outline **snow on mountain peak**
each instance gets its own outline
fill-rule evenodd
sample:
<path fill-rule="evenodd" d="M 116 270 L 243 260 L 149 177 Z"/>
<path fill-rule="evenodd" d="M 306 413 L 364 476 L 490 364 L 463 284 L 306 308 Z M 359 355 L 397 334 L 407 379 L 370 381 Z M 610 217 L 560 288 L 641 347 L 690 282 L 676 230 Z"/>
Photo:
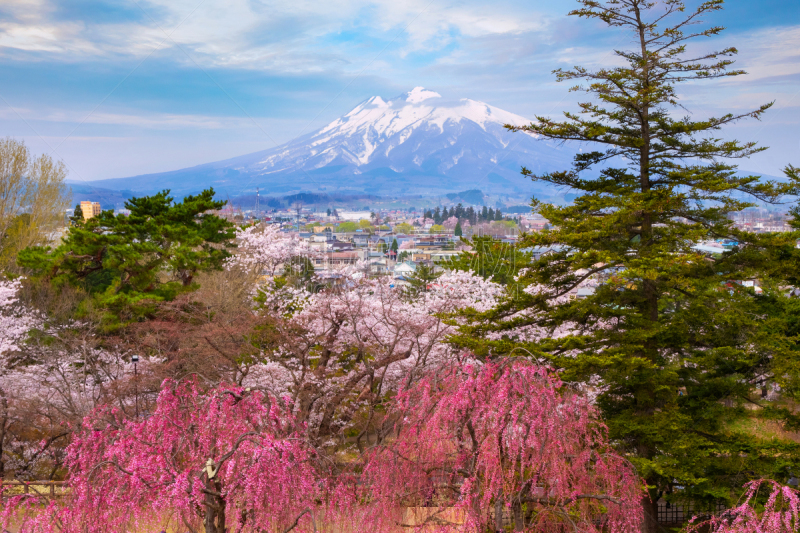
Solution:
<path fill-rule="evenodd" d="M 415 135 L 419 143 L 419 133 L 428 137 L 444 134 L 447 128 L 450 136 L 458 136 L 470 123 L 488 133 L 487 127 L 491 126 L 492 136 L 497 136 L 505 124 L 524 125 L 530 122 L 517 115 L 475 100 L 443 98 L 440 94 L 422 87 L 416 87 L 410 91 L 388 100 L 374 96 L 363 102 L 346 114 L 317 131 L 303 141 L 311 151 L 310 156 L 321 158 L 317 165 L 323 166 L 340 157 L 350 164 L 361 166 L 370 163 L 377 154 L 387 155 Z"/>
<path fill-rule="evenodd" d="M 422 87 L 416 87 L 407 93 L 406 102 L 414 104 L 414 103 L 418 103 L 431 98 L 441 98 L 440 94 L 433 91 L 428 90 Z"/>

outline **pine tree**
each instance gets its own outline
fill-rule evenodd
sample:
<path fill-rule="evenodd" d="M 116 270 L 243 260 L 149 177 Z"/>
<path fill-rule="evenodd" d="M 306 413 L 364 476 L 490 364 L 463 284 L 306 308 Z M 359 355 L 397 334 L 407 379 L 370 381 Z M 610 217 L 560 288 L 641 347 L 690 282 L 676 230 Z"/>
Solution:
<path fill-rule="evenodd" d="M 69 219 L 71 226 L 76 226 L 84 223 L 84 221 L 82 209 L 80 203 L 76 205 L 73 214 Z"/>
<path fill-rule="evenodd" d="M 485 204 L 482 208 L 480 215 L 480 220 L 485 221 L 487 221 L 489 217 L 488 209 L 486 205 Z"/>
<path fill-rule="evenodd" d="M 503 216 L 501 211 L 499 207 L 495 212 L 495 215 L 494 220 L 498 221 L 502 221 L 503 220 Z"/>
<path fill-rule="evenodd" d="M 459 220 L 456 225 L 454 230 L 454 234 L 456 237 L 460 237 L 463 235 L 463 231 Z"/>
<path fill-rule="evenodd" d="M 487 215 L 486 220 L 491 222 L 495 220 L 495 212 L 493 208 L 489 208 L 488 211 Z"/>
<path fill-rule="evenodd" d="M 94 295 L 100 307 L 111 311 L 116 318 L 133 319 L 138 307 L 145 313 L 153 301 L 168 300 L 195 287 L 193 281 L 197 272 L 223 269 L 224 262 L 230 255 L 227 249 L 233 246 L 233 225 L 208 211 L 220 209 L 226 202 L 213 200 L 213 188 L 194 196 L 188 196 L 181 202 L 175 204 L 167 189 L 153 196 L 129 199 L 125 205 L 131 215 L 116 215 L 111 211 L 107 211 L 69 229 L 61 244 L 52 250 L 48 247 L 29 247 L 19 253 L 18 261 L 33 277 L 47 279 L 57 285 L 65 283 L 84 288 Z"/>
<path fill-rule="evenodd" d="M 398 243 L 396 238 L 394 239 L 393 240 L 391 246 L 391 250 L 395 252 L 395 253 L 398 251 L 399 247 Z"/>
<path fill-rule="evenodd" d="M 430 285 L 436 281 L 441 275 L 441 273 L 436 273 L 434 266 L 423 263 L 419 263 L 413 275 L 406 280 L 408 284 L 404 288 L 404 294 L 407 299 L 411 301 L 415 300 L 421 293 L 429 291 Z"/>
<path fill-rule="evenodd" d="M 719 35 L 723 28 L 692 29 L 701 18 L 722 8 L 722 0 L 709 0 L 687 13 L 679 0 L 579 0 L 580 7 L 570 15 L 598 20 L 629 32 L 636 40 L 635 50 L 615 52 L 622 65 L 591 70 L 582 67 L 556 72 L 559 81 L 573 81 L 594 100 L 580 103 L 581 113 L 566 113 L 564 122 L 537 116 L 537 122 L 519 129 L 546 139 L 595 143 L 604 148 L 576 155 L 572 169 L 539 175 L 523 168 L 523 174 L 539 181 L 580 192 L 573 205 L 562 206 L 533 202 L 534 208 L 553 224 L 554 230 L 526 235 L 519 248 L 560 247 L 536 260 L 515 264 L 514 289 L 506 302 L 487 314 L 474 315 L 455 342 L 485 355 L 528 353 L 561 369 L 565 379 L 599 386 L 598 404 L 603 410 L 611 437 L 646 479 L 649 492 L 642 505 L 648 518 L 645 531 L 655 531 L 656 501 L 663 496 L 694 501 L 696 511 L 719 500 L 735 501 L 743 482 L 752 477 L 788 478 L 788 470 L 800 463 L 798 444 L 759 432 L 765 418 L 797 424 L 798 420 L 789 410 L 761 402 L 753 384 L 766 378 L 782 385 L 787 396 L 796 396 L 800 358 L 784 310 L 789 307 L 778 280 L 768 280 L 771 267 L 765 258 L 781 249 L 793 253 L 796 234 L 760 237 L 735 230 L 726 215 L 751 205 L 741 198 L 747 195 L 766 202 L 778 202 L 784 194 L 798 194 L 796 173 L 787 183 L 762 182 L 757 176 L 741 176 L 727 160 L 746 157 L 763 150 L 755 142 L 719 141 L 718 129 L 742 119 L 761 117 L 771 103 L 746 113 L 701 119 L 679 118 L 678 85 L 743 74 L 729 68 L 736 48 L 686 55 L 686 41 Z M 700 241 L 731 236 L 741 244 L 734 251 L 709 258 L 694 247 Z M 762 278 L 764 296 L 758 296 L 737 281 Z M 596 281 L 595 292 L 582 299 L 572 297 L 587 279 Z M 542 331 L 542 338 L 523 341 L 519 331 Z M 608 164 L 596 178 L 585 176 L 587 170 Z"/>

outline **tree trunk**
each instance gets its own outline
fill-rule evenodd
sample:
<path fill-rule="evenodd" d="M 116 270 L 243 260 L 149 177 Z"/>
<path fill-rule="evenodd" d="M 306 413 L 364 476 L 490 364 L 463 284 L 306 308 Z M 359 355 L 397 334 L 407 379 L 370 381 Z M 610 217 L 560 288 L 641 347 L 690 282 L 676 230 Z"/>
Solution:
<path fill-rule="evenodd" d="M 658 506 L 657 501 L 652 500 L 649 495 L 646 495 L 642 498 L 641 503 L 643 514 L 642 528 L 641 533 L 658 533 L 660 529 L 657 518 L 658 518 Z"/>
<path fill-rule="evenodd" d="M 225 501 L 222 497 L 211 494 L 206 494 L 204 505 L 205 509 L 204 526 L 205 533 L 226 533 Z M 208 489 L 218 493 L 221 491 L 221 484 L 209 480 L 206 485 Z"/>
<path fill-rule="evenodd" d="M 494 515 L 495 531 L 499 533 L 503 531 L 503 502 L 501 498 L 497 498 L 494 505 Z"/>
<path fill-rule="evenodd" d="M 524 518 L 522 510 L 522 504 L 518 501 L 512 502 L 512 508 L 514 527 L 514 531 L 524 531 Z"/>
<path fill-rule="evenodd" d="M 6 431 L 8 427 L 8 401 L 5 395 L 5 391 L 0 390 L 0 407 L 2 407 L 2 418 L 0 418 L 0 481 L 2 481 L 5 477 L 4 445 L 6 436 Z"/>

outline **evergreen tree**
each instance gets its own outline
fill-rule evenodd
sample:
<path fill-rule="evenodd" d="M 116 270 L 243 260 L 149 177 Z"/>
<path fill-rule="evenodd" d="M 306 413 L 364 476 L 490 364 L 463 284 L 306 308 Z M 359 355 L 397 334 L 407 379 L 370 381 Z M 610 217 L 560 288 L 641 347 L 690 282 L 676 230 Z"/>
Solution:
<path fill-rule="evenodd" d="M 332 211 L 331 210 L 329 207 L 326 212 L 327 216 L 331 216 Z"/>
<path fill-rule="evenodd" d="M 798 349 L 786 310 L 796 305 L 784 298 L 780 279 L 771 279 L 770 258 L 793 253 L 798 234 L 757 236 L 735 230 L 726 215 L 752 205 L 741 199 L 746 194 L 768 203 L 798 192 L 796 173 L 788 172 L 789 183 L 766 182 L 737 173 L 736 167 L 723 161 L 750 156 L 762 149 L 752 142 L 720 141 L 717 130 L 740 119 L 761 117 L 771 104 L 741 114 L 701 119 L 679 118 L 678 85 L 743 74 L 730 68 L 734 47 L 687 57 L 685 43 L 696 38 L 716 36 L 723 28 L 692 29 L 701 18 L 722 8 L 722 0 L 709 0 L 687 13 L 679 0 L 579 0 L 580 8 L 570 13 L 628 30 L 636 40 L 635 50 L 616 52 L 621 65 L 591 70 L 581 67 L 556 73 L 559 80 L 575 82 L 594 99 L 580 104 L 581 113 L 566 113 L 564 122 L 537 116 L 537 122 L 519 129 L 546 139 L 598 143 L 603 150 L 577 154 L 572 169 L 535 176 L 528 168 L 522 172 L 533 179 L 580 192 L 572 205 L 532 204 L 556 229 L 524 236 L 520 248 L 545 247 L 553 252 L 515 266 L 509 299 L 491 312 L 474 316 L 455 341 L 481 355 L 528 353 L 561 369 L 564 379 L 593 384 L 612 438 L 646 479 L 649 493 L 643 501 L 647 531 L 655 531 L 656 503 L 660 497 L 693 500 L 696 511 L 717 501 L 735 502 L 743 482 L 752 477 L 788 478 L 790 470 L 800 471 L 798 444 L 765 431 L 765 419 L 797 425 L 798 419 L 789 410 L 762 401 L 753 384 L 768 378 L 781 385 L 789 400 L 798 395 Z M 731 252 L 708 257 L 694 247 L 700 241 L 731 236 L 740 245 Z M 571 297 L 586 279 L 596 279 L 595 293 L 580 299 Z M 759 296 L 738 281 L 761 278 L 764 294 Z M 598 178 L 584 178 L 584 171 L 611 161 L 616 166 L 602 169 Z M 542 332 L 538 338 L 519 333 L 532 330 Z"/>
<path fill-rule="evenodd" d="M 488 211 L 487 215 L 486 220 L 491 222 L 495 220 L 495 212 L 493 208 L 489 208 Z"/>
<path fill-rule="evenodd" d="M 454 235 L 457 237 L 461 237 L 463 234 L 462 228 L 459 220 L 456 225 L 454 231 Z"/>
<path fill-rule="evenodd" d="M 489 218 L 488 210 L 486 205 L 484 205 L 480 214 L 480 220 L 485 221 L 487 221 Z"/>
<path fill-rule="evenodd" d="M 314 275 L 315 270 L 312 262 L 307 256 L 295 256 L 290 259 L 288 267 L 284 275 L 287 282 L 296 287 L 302 287 L 312 292 L 315 292 Z"/>
<path fill-rule="evenodd" d="M 446 268 L 454 270 L 471 271 L 485 279 L 489 279 L 505 286 L 509 294 L 514 294 L 521 286 L 515 281 L 522 267 L 529 266 L 531 261 L 531 253 L 524 251 L 524 247 L 512 245 L 501 241 L 490 236 L 473 236 L 469 242 L 472 249 L 461 253 L 450 259 L 446 264 Z M 488 347 L 495 351 L 496 347 L 472 343 L 471 346 L 476 347 L 481 353 Z M 483 329 L 475 329 L 476 333 Z M 464 331 L 474 331 L 468 328 Z"/>
<path fill-rule="evenodd" d="M 80 203 L 75 206 L 73 214 L 69 219 L 70 221 L 70 225 L 73 226 L 83 224 L 84 221 L 82 209 Z"/>
<path fill-rule="evenodd" d="M 417 298 L 421 293 L 429 291 L 430 285 L 436 281 L 441 275 L 441 273 L 436 273 L 434 266 L 423 263 L 419 263 L 413 275 L 407 279 L 407 284 L 403 289 L 405 297 L 411 301 Z"/>
<path fill-rule="evenodd" d="M 440 207 L 437 206 L 433 213 L 433 219 L 435 224 L 441 224 L 442 220 L 442 216 L 441 214 Z"/>
<path fill-rule="evenodd" d="M 391 250 L 395 252 L 395 253 L 398 251 L 399 247 L 397 239 L 395 239 L 397 238 L 393 239 L 391 246 Z"/>
<path fill-rule="evenodd" d="M 174 203 L 167 190 L 152 196 L 129 199 L 125 205 L 131 215 L 114 215 L 112 211 L 105 211 L 81 224 L 70 227 L 62 243 L 52 251 L 49 247 L 30 247 L 19 253 L 18 263 L 29 270 L 34 277 L 45 278 L 57 284 L 67 283 L 83 287 L 94 294 L 99 305 L 115 314 L 117 318 L 135 318 L 137 304 L 145 302 L 141 310 L 149 309 L 149 302 L 172 299 L 178 294 L 192 289 L 195 274 L 200 271 L 219 270 L 230 255 L 226 249 L 233 246 L 233 225 L 208 211 L 220 209 L 226 202 L 213 200 L 214 190 L 209 189 L 196 196 L 187 196 L 182 203 Z"/>
<path fill-rule="evenodd" d="M 503 220 L 503 216 L 501 211 L 499 207 L 495 212 L 495 215 L 494 220 L 498 221 L 502 221 Z"/>

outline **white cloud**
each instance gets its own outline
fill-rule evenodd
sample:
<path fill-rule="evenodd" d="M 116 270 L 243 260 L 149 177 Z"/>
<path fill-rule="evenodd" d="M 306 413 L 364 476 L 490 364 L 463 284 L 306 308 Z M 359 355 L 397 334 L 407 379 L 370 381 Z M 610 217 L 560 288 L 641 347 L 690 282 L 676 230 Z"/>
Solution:
<path fill-rule="evenodd" d="M 0 111 L 0 119 L 11 120 L 23 119 L 27 121 L 53 122 L 57 123 L 101 125 L 127 126 L 167 130 L 188 128 L 213 130 L 256 127 L 260 120 L 247 118 L 221 116 L 210 116 L 187 114 L 157 113 L 132 113 L 93 111 L 36 110 L 2 107 Z"/>
<path fill-rule="evenodd" d="M 180 46 L 202 64 L 262 68 L 276 68 L 290 71 L 315 70 L 348 63 L 327 38 L 343 31 L 353 31 L 365 39 L 384 42 L 400 34 L 395 45 L 402 47 L 401 54 L 424 50 L 437 51 L 459 38 L 524 32 L 545 27 L 545 17 L 538 15 L 528 6 L 502 6 L 478 2 L 471 4 L 424 0 L 342 0 L 335 2 L 316 0 L 267 0 L 259 2 L 248 0 L 154 0 L 146 4 L 133 0 L 142 16 L 129 22 L 101 23 L 56 19 L 54 5 L 46 0 L 34 0 L 33 4 L 17 0 L 9 0 L 3 9 L 11 14 L 0 26 L 0 48 L 61 54 L 76 59 L 98 56 L 129 55 L 145 57 L 163 43 L 164 48 Z M 353 45 L 344 41 L 340 47 Z"/>
<path fill-rule="evenodd" d="M 735 66 L 745 69 L 749 75 L 731 81 L 752 82 L 766 79 L 800 74 L 800 25 L 784 27 L 760 29 L 751 33 L 732 36 L 727 40 L 734 43 L 740 52 Z"/>

